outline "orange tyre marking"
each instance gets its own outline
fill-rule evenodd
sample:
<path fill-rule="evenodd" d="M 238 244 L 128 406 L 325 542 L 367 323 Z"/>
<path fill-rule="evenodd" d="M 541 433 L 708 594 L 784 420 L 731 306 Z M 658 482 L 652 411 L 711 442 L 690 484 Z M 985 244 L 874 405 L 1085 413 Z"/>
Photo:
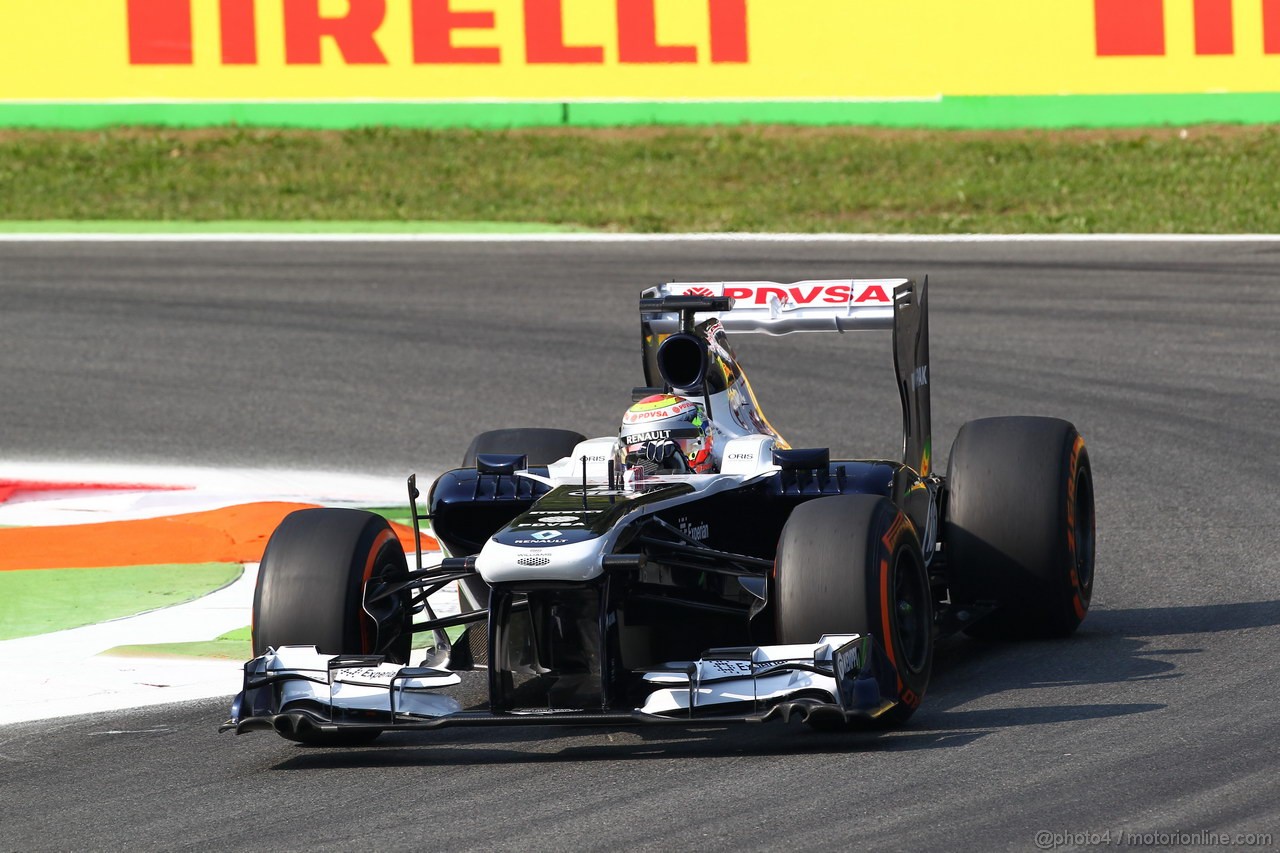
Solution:
<path fill-rule="evenodd" d="M 1083 600 L 1082 587 L 1076 567 L 1077 559 L 1077 542 L 1075 533 L 1076 517 L 1077 476 L 1079 461 L 1079 456 L 1085 444 L 1082 436 L 1077 435 L 1072 448 L 1069 465 L 1069 473 L 1067 499 L 1067 539 L 1070 553 L 1071 563 L 1069 578 L 1073 588 L 1072 605 L 1077 618 L 1082 620 L 1087 612 Z"/>
<path fill-rule="evenodd" d="M 899 512 L 893 523 L 883 536 L 881 541 L 886 550 L 886 556 L 880 560 L 880 590 L 882 629 L 885 634 L 883 645 L 887 655 L 897 674 L 897 686 L 900 700 L 907 702 L 907 694 L 914 696 L 905 686 L 896 657 L 896 651 L 891 637 L 892 629 L 889 588 L 890 559 L 895 549 L 896 541 L 905 522 L 905 516 Z"/>

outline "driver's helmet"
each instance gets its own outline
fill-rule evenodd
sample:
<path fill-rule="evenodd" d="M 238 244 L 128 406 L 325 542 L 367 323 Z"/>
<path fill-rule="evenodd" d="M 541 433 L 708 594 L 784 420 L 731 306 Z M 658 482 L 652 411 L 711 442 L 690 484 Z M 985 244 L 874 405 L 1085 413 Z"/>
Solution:
<path fill-rule="evenodd" d="M 639 464 L 649 473 L 664 469 L 697 473 L 713 473 L 714 468 L 712 431 L 700 407 L 693 402 L 675 395 L 663 394 L 648 397 L 634 404 L 624 415 L 620 436 L 624 457 L 632 464 Z"/>

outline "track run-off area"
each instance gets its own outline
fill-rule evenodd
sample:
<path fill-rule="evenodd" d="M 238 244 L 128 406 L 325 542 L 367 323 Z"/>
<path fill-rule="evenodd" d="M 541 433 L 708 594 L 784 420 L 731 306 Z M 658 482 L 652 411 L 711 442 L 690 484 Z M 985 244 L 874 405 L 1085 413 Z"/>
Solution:
<path fill-rule="evenodd" d="M 270 735 L 218 735 L 226 698 L 0 726 L 0 848 L 475 849 L 1031 849 L 1173 833 L 1202 839 L 1279 830 L 1280 571 L 1271 524 L 1279 512 L 1280 239 L 900 240 L 641 238 L 237 240 L 222 235 L 197 239 L 0 241 L 0 415 L 3 461 L 169 465 L 338 472 L 383 477 L 426 476 L 456 465 L 473 434 L 498 427 L 550 426 L 613 434 L 641 378 L 636 298 L 643 287 L 664 281 L 930 276 L 933 443 L 939 471 L 962 422 L 1000 414 L 1053 415 L 1073 420 L 1088 441 L 1097 489 L 1098 563 L 1093 608 L 1077 636 L 1063 641 L 997 645 L 960 638 L 942 645 L 924 707 L 898 732 L 834 735 L 782 724 L 693 731 L 506 728 L 391 734 L 362 749 L 311 750 Z M 889 336 L 866 333 L 735 339 L 765 413 L 794 446 L 831 446 L 834 455 L 894 457 L 901 447 Z"/>

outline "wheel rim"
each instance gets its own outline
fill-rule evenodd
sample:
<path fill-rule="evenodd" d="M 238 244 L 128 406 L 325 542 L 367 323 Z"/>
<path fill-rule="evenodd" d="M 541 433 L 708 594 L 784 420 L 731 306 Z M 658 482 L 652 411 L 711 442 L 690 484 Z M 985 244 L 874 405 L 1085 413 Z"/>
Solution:
<path fill-rule="evenodd" d="M 904 551 L 899 553 L 894 570 L 894 633 L 897 644 L 903 655 L 903 664 L 912 672 L 920 672 L 927 662 L 932 625 L 929 616 L 928 592 L 916 563 L 908 553 Z"/>
<path fill-rule="evenodd" d="M 404 595 L 393 595 L 369 605 L 368 599 L 380 593 L 393 583 L 403 580 L 403 569 L 393 557 L 385 558 L 380 553 L 365 587 L 365 602 L 362 607 L 362 618 L 366 625 L 363 634 L 371 639 L 366 653 L 386 654 L 403 634 L 403 629 L 399 623 L 403 617 Z"/>

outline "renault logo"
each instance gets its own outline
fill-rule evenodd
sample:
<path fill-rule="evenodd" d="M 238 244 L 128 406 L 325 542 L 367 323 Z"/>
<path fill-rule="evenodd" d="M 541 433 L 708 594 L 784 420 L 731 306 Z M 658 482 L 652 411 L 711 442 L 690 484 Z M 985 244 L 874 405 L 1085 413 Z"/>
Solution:
<path fill-rule="evenodd" d="M 554 530 L 544 530 L 531 534 L 534 539 L 543 540 L 548 540 L 560 537 L 562 532 Z"/>

